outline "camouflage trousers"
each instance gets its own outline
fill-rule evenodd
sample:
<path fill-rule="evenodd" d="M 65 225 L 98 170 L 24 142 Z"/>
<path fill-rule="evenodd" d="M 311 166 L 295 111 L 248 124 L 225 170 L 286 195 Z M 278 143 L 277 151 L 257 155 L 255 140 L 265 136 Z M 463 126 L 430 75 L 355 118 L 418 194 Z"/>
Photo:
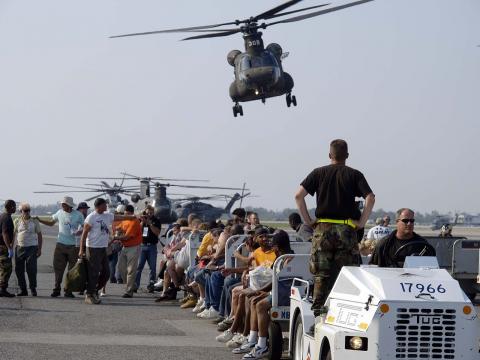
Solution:
<path fill-rule="evenodd" d="M 318 223 L 315 229 L 312 241 L 311 255 L 309 264 L 310 270 L 314 277 L 314 289 L 313 294 L 314 300 L 312 308 L 316 316 L 324 311 L 324 304 L 343 266 L 356 266 L 360 264 L 360 259 L 356 231 L 351 227 L 347 225 L 343 225 L 326 223 Z"/>
<path fill-rule="evenodd" d="M 5 291 L 8 287 L 8 282 L 12 272 L 12 259 L 8 257 L 8 251 L 7 247 L 3 246 L 0 246 L 0 289 L 5 289 Z"/>

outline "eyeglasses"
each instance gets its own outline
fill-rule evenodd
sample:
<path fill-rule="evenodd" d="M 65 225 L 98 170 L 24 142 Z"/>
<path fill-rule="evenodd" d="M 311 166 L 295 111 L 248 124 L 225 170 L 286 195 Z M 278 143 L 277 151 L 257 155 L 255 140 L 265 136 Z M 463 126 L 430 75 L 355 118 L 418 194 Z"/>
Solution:
<path fill-rule="evenodd" d="M 404 224 L 408 224 L 409 223 L 413 224 L 415 223 L 415 219 L 400 219 L 398 220 L 404 223 Z"/>

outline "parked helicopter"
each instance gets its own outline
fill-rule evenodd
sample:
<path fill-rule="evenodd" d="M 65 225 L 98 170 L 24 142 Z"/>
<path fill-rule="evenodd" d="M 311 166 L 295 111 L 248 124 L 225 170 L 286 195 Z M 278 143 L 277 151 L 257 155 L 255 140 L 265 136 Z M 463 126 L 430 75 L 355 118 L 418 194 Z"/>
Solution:
<path fill-rule="evenodd" d="M 209 222 L 214 220 L 218 220 L 221 216 L 225 214 L 229 215 L 231 210 L 236 202 L 250 195 L 249 193 L 240 196 L 240 193 L 236 193 L 232 196 L 226 195 L 217 195 L 202 197 L 192 197 L 181 199 L 174 199 L 176 206 L 175 210 L 179 218 L 186 218 L 193 213 L 204 222 Z M 230 199 L 224 209 L 221 207 L 216 207 L 207 203 L 201 201 L 203 200 L 209 200 L 213 201 L 218 200 L 222 200 L 225 199 Z"/>
<path fill-rule="evenodd" d="M 109 185 L 104 179 L 98 184 L 85 184 L 90 187 L 82 186 L 74 186 L 59 184 L 45 183 L 42 185 L 51 186 L 57 188 L 63 188 L 66 190 L 33 191 L 36 193 L 65 193 L 66 191 L 69 193 L 95 193 L 97 194 L 84 200 L 88 202 L 102 196 L 106 196 L 108 205 L 112 212 L 118 205 L 123 204 L 125 205 L 129 203 L 127 199 L 123 199 L 119 194 L 133 195 L 136 187 L 128 186 L 123 186 L 123 182 L 119 185 L 115 182 L 113 186 Z"/>
<path fill-rule="evenodd" d="M 172 187 L 191 189 L 239 190 L 243 191 L 248 190 L 243 188 L 223 187 L 199 185 L 181 184 L 172 184 L 164 181 L 187 182 L 205 182 L 209 180 L 189 179 L 170 179 L 159 177 L 142 177 L 123 172 L 121 180 L 132 180 L 139 181 L 141 184 L 134 186 L 129 186 L 132 202 L 135 203 L 136 211 L 142 212 L 148 204 L 154 207 L 154 215 L 162 224 L 169 224 L 177 220 L 178 216 L 175 210 L 175 200 L 167 197 L 167 188 Z M 183 194 L 170 194 L 175 195 L 186 196 Z M 153 195 L 150 189 L 154 188 Z M 79 177 L 85 179 L 89 177 Z M 117 178 L 109 178 L 112 179 L 119 179 Z M 162 182 L 157 181 L 162 180 Z"/>
<path fill-rule="evenodd" d="M 259 30 L 278 24 L 295 22 L 365 3 L 374 0 L 362 0 L 281 20 L 268 23 L 258 23 L 262 20 L 267 20 L 330 5 L 331 4 L 323 4 L 290 11 L 281 12 L 303 0 L 290 0 L 285 3 L 250 18 L 217 24 L 128 34 L 111 36 L 111 38 L 164 33 L 189 32 L 203 32 L 208 34 L 187 37 L 182 40 L 191 40 L 227 36 L 239 33 L 243 33 L 245 52 L 233 50 L 228 53 L 227 58 L 228 63 L 234 67 L 235 80 L 230 86 L 230 97 L 236 103 L 233 107 L 233 114 L 236 118 L 239 113 L 243 117 L 243 107 L 238 103 L 256 100 L 260 100 L 265 103 L 266 98 L 280 96 L 285 94 L 287 106 L 297 105 L 296 97 L 291 94 L 294 84 L 293 77 L 283 70 L 282 60 L 286 55 L 279 44 L 274 43 L 270 44 L 265 48 L 262 38 L 262 34 Z M 211 29 L 235 24 L 238 28 L 231 28 Z"/>

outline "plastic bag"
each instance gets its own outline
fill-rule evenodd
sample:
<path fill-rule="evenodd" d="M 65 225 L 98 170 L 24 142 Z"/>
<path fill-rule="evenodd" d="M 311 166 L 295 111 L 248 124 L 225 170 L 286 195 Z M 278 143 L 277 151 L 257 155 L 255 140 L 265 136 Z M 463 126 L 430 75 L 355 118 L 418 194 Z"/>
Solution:
<path fill-rule="evenodd" d="M 273 272 L 274 271 L 270 268 L 262 266 L 259 266 L 249 272 L 249 287 L 253 290 L 258 290 L 264 287 L 270 283 L 272 282 Z"/>
<path fill-rule="evenodd" d="M 184 269 L 188 269 L 190 262 L 190 258 L 188 250 L 189 247 L 186 245 L 174 254 L 174 260 L 176 264 Z"/>
<path fill-rule="evenodd" d="M 78 259 L 77 262 L 73 268 L 67 272 L 66 279 L 65 287 L 67 291 L 74 292 L 80 292 L 86 290 L 87 274 L 87 265 L 85 259 Z"/>

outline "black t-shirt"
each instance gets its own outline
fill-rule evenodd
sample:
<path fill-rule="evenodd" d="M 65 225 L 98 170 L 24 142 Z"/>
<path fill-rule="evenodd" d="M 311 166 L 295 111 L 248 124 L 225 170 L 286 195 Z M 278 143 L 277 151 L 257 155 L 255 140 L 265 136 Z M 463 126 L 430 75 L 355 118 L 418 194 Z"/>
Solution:
<path fill-rule="evenodd" d="M 159 240 L 158 241 L 158 236 L 154 234 L 154 233 L 151 229 L 151 227 L 146 225 L 147 224 L 143 224 L 142 235 L 143 233 L 142 240 L 143 244 L 157 244 Z M 156 218 L 152 218 L 151 221 L 153 225 L 159 229 L 161 229 L 161 224 Z"/>
<path fill-rule="evenodd" d="M 317 218 L 342 219 L 349 219 L 358 220 L 361 215 L 360 211 L 355 201 L 355 197 L 365 197 L 372 192 L 363 174 L 359 171 L 344 165 L 331 164 L 331 165 L 320 167 L 315 169 L 305 178 L 301 184 L 308 193 L 313 196 L 316 192 L 316 198 L 317 206 L 315 214 Z"/>
<path fill-rule="evenodd" d="M 5 246 L 7 245 L 3 237 L 3 232 L 7 232 L 9 236 L 11 241 L 13 241 L 14 231 L 14 224 L 11 215 L 5 212 L 0 215 L 0 246 Z"/>

